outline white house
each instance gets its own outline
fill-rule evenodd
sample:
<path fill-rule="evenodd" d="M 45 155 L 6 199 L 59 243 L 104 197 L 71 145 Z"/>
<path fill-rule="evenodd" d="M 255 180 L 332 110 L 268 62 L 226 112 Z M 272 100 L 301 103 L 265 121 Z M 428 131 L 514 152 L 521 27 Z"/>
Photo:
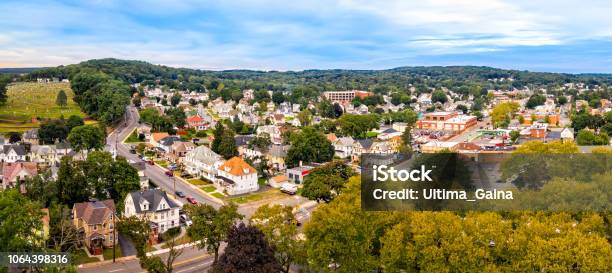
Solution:
<path fill-rule="evenodd" d="M 197 177 L 202 177 L 210 181 L 214 181 L 217 174 L 217 169 L 223 162 L 223 158 L 219 155 L 214 152 L 209 148 L 205 146 L 199 146 L 191 151 L 187 152 L 183 161 L 185 166 L 186 171 L 190 174 Z"/>
<path fill-rule="evenodd" d="M 26 155 L 25 147 L 20 145 L 3 145 L 3 149 L 0 152 L 0 162 L 7 162 L 12 163 L 20 161 L 25 161 L 27 153 Z"/>
<path fill-rule="evenodd" d="M 338 157 L 343 158 L 351 157 L 353 150 L 354 139 L 352 137 L 348 136 L 349 137 L 342 137 L 337 139 L 333 144 L 335 151 L 335 153 Z"/>
<path fill-rule="evenodd" d="M 215 180 L 215 185 L 219 191 L 225 192 L 230 195 L 234 195 L 257 191 L 259 188 L 257 176 L 257 170 L 244 161 L 241 157 L 233 157 L 225 162 L 217 168 L 218 174 Z"/>
<path fill-rule="evenodd" d="M 160 234 L 171 228 L 178 227 L 179 225 L 179 205 L 170 199 L 165 192 L 158 189 L 148 189 L 150 190 L 138 191 L 129 193 L 125 199 L 124 217 L 128 217 L 135 216 L 141 219 L 145 219 L 152 223 L 155 230 Z"/>

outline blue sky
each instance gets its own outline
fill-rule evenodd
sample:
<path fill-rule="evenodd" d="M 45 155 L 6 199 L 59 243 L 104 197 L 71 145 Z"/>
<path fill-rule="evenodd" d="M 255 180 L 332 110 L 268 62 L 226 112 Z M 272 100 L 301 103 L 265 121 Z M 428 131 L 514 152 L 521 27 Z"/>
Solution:
<path fill-rule="evenodd" d="M 604 0 L 426 0 L 410 1 L 388 0 L 340 0 L 280 1 L 262 0 L 200 1 L 160 0 L 140 1 L 120 0 L 76 1 L 22 1 L 1 0 L 0 5 L 0 67 L 52 66 L 76 63 L 88 59 L 108 57 L 143 60 L 157 64 L 204 69 L 233 69 L 290 70 L 338 68 L 355 69 L 381 69 L 402 66 L 431 65 L 480 65 L 527 70 L 559 72 L 612 72 L 612 1 Z"/>

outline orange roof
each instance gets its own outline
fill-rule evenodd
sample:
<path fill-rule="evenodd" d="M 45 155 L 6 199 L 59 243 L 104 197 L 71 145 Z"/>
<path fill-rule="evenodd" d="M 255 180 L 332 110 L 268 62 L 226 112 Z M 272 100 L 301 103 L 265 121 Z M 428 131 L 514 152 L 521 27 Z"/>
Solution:
<path fill-rule="evenodd" d="M 330 133 L 326 135 L 327 139 L 331 142 L 333 142 L 337 140 L 337 136 L 333 133 Z"/>
<path fill-rule="evenodd" d="M 198 123 L 203 121 L 203 120 L 199 115 L 196 115 L 189 117 L 186 119 L 187 123 Z"/>
<path fill-rule="evenodd" d="M 218 169 L 229 173 L 235 176 L 241 176 L 256 173 L 256 169 L 251 166 L 247 163 L 241 158 L 235 156 L 228 160 L 223 163 Z"/>
<path fill-rule="evenodd" d="M 277 175 L 279 176 L 275 176 L 271 178 L 273 181 L 278 183 L 279 182 L 283 182 L 288 181 L 288 177 L 285 175 Z"/>
<path fill-rule="evenodd" d="M 151 136 L 152 139 L 157 142 L 166 137 L 170 135 L 166 132 L 161 132 L 159 133 L 152 133 Z"/>

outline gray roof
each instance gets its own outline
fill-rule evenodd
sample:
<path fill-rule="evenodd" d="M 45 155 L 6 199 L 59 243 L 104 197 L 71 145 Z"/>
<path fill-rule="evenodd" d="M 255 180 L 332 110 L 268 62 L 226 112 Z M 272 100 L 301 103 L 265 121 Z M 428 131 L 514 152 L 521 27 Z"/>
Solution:
<path fill-rule="evenodd" d="M 212 165 L 216 162 L 222 160 L 222 157 L 214 152 L 208 147 L 203 145 L 197 147 L 193 150 L 188 152 L 185 157 L 188 158 L 193 158 L 194 161 L 197 161 L 202 162 L 208 165 Z"/>
<path fill-rule="evenodd" d="M 171 146 L 174 142 L 179 141 L 180 141 L 180 137 L 176 136 L 168 136 L 160 140 L 160 144 L 164 146 Z"/>
<path fill-rule="evenodd" d="M 22 156 L 26 155 L 25 147 L 20 145 L 3 145 L 3 153 L 5 154 L 9 153 L 11 149 L 15 151 L 16 154 Z"/>
<path fill-rule="evenodd" d="M 288 151 L 290 146 L 288 145 L 270 145 L 268 152 L 271 156 L 284 158 L 285 157 L 287 156 L 287 151 Z"/>
<path fill-rule="evenodd" d="M 365 149 L 369 149 L 373 143 L 374 142 L 370 139 L 357 139 L 356 142 L 357 142 Z"/>
<path fill-rule="evenodd" d="M 142 212 L 140 205 L 139 205 L 142 199 L 146 200 L 149 204 L 148 208 L 149 208 L 148 212 L 158 211 L 154 209 L 156 209 L 161 201 L 165 199 L 169 206 L 169 208 L 175 208 L 180 207 L 170 199 L 165 192 L 159 189 L 148 189 L 150 190 L 131 192 L 130 194 L 133 200 L 135 209 L 138 214 Z"/>
<path fill-rule="evenodd" d="M 252 135 L 237 135 L 239 136 L 235 136 L 235 142 L 236 146 L 244 146 L 248 145 L 248 143 L 255 137 Z"/>

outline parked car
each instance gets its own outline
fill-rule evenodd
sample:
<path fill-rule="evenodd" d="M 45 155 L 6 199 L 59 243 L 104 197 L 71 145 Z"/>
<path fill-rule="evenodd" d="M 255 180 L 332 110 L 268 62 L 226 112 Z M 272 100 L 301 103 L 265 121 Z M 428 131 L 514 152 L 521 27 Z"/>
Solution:
<path fill-rule="evenodd" d="M 146 162 L 150 165 L 154 165 L 155 164 L 153 160 L 149 160 Z"/>
<path fill-rule="evenodd" d="M 166 175 L 169 177 L 170 177 L 174 176 L 173 172 L 169 170 L 170 171 L 166 171 L 165 174 Z"/>
<path fill-rule="evenodd" d="M 193 204 L 197 204 L 197 201 L 192 197 L 187 197 L 186 199 L 189 203 Z"/>
<path fill-rule="evenodd" d="M 186 227 L 187 225 L 187 227 L 192 225 L 192 221 L 189 219 L 187 215 L 183 214 L 181 215 L 180 216 L 180 223 L 184 224 Z"/>
<path fill-rule="evenodd" d="M 181 198 L 184 198 L 186 196 L 183 192 L 179 191 L 177 191 L 175 192 L 176 196 L 177 196 Z"/>
<path fill-rule="evenodd" d="M 298 189 L 297 186 L 297 185 L 290 183 L 283 183 L 280 188 L 280 191 L 287 194 L 292 195 L 296 194 Z"/>
<path fill-rule="evenodd" d="M 136 154 L 136 150 L 134 149 L 130 149 L 130 153 L 135 154 Z"/>

